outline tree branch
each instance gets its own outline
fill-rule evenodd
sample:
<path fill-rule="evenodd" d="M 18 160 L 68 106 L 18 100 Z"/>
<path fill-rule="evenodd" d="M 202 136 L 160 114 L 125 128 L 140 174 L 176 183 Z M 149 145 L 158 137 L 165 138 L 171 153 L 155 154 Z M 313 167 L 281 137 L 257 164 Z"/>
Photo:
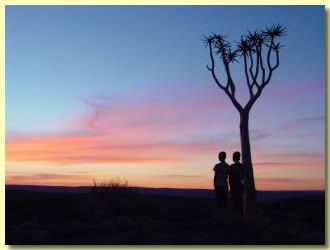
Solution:
<path fill-rule="evenodd" d="M 251 51 L 249 51 L 250 65 L 249 71 L 252 79 L 253 79 L 254 82 L 254 75 L 252 70 L 254 65 L 254 63 Z M 253 85 L 253 84 L 254 83 L 250 84 Z"/>
<path fill-rule="evenodd" d="M 211 70 L 212 76 L 213 78 L 216 83 L 221 89 L 225 91 L 225 87 L 220 83 L 216 75 L 214 69 L 215 71 L 215 64 L 213 55 L 212 46 L 211 42 L 208 43 L 209 47 L 209 50 L 211 62 L 211 66 L 210 68 L 207 64 L 207 68 L 210 72 Z"/>
<path fill-rule="evenodd" d="M 270 80 L 272 75 L 273 70 L 271 64 L 270 60 L 271 54 L 272 49 L 274 45 L 274 40 L 275 39 L 271 38 L 271 43 L 270 41 L 269 48 L 267 54 L 267 61 L 268 69 L 269 71 L 268 76 L 266 81 L 262 83 L 262 85 L 266 85 Z"/>
<path fill-rule="evenodd" d="M 231 94 L 234 98 L 235 96 L 235 86 L 232 79 L 230 71 L 229 64 L 226 58 L 226 52 L 222 41 L 220 40 L 219 39 L 219 43 L 222 55 L 222 59 L 225 69 L 227 77 L 227 82 L 226 89 L 228 90 L 230 86 L 231 92 Z"/>
<path fill-rule="evenodd" d="M 273 66 L 271 66 L 270 57 L 271 57 L 271 53 L 273 46 L 273 40 L 272 38 L 267 55 L 267 63 L 269 71 L 266 81 L 264 80 L 265 76 L 265 70 L 263 66 L 262 57 L 261 55 L 260 57 L 261 61 L 261 68 L 263 72 L 263 81 L 261 85 L 258 89 L 255 95 L 251 98 L 250 99 L 244 108 L 245 109 L 250 110 L 254 104 L 261 94 L 266 85 L 269 83 L 272 76 L 274 70 L 277 69 L 280 63 L 279 58 L 279 51 L 277 50 L 275 51 L 276 55 L 276 64 Z"/>
<path fill-rule="evenodd" d="M 278 50 L 274 51 L 276 52 L 276 63 L 274 67 L 272 67 L 272 71 L 274 71 L 279 65 L 279 51 Z"/>
<path fill-rule="evenodd" d="M 255 45 L 256 53 L 256 61 L 255 73 L 253 73 L 253 62 L 254 64 L 253 56 L 251 51 L 249 51 L 249 55 L 251 63 L 250 69 L 249 69 L 252 80 L 251 87 L 252 97 L 253 95 L 253 88 L 255 84 L 258 88 L 259 90 L 260 86 L 257 80 L 259 73 L 260 61 L 262 56 L 260 51 L 259 50 L 259 46 L 257 45 Z M 250 95 L 251 97 L 251 92 Z"/>
<path fill-rule="evenodd" d="M 247 61 L 246 54 L 243 55 L 244 59 L 244 68 L 246 80 L 250 95 L 250 99 L 253 95 L 253 94 L 250 82 L 247 66 Z"/>
<path fill-rule="evenodd" d="M 211 72 L 214 80 L 217 84 L 227 95 L 230 99 L 233 104 L 238 111 L 241 112 L 243 109 L 239 102 L 236 99 L 233 93 L 235 93 L 235 91 L 232 93 L 230 93 L 228 88 L 229 84 L 229 80 L 226 87 L 221 84 L 216 76 L 215 71 L 215 64 L 213 55 L 212 44 L 211 42 L 208 42 L 210 55 L 211 61 L 211 66 L 210 68 L 207 64 L 207 69 Z"/>
<path fill-rule="evenodd" d="M 262 84 L 265 80 L 265 69 L 263 64 L 262 53 L 262 45 L 260 45 L 259 52 L 260 61 L 260 65 L 262 72 Z"/>
<path fill-rule="evenodd" d="M 243 110 L 243 109 L 240 103 L 236 100 L 235 96 L 234 96 L 231 94 L 230 93 L 228 89 L 225 90 L 225 91 L 227 95 L 230 99 L 235 107 L 239 112 L 240 114 Z"/>
<path fill-rule="evenodd" d="M 256 70 L 254 78 L 254 84 L 256 84 L 259 88 L 257 81 L 258 76 L 259 72 L 260 57 L 260 53 L 258 47 L 258 45 L 256 45 L 256 53 L 257 59 Z"/>
<path fill-rule="evenodd" d="M 249 70 L 252 80 L 252 83 L 250 85 L 250 90 L 251 88 L 250 92 L 251 90 L 250 97 L 252 92 L 252 97 L 253 95 L 253 89 L 254 85 L 257 85 L 259 88 L 259 84 L 257 82 L 257 78 L 259 65 L 259 61 L 258 54 L 257 55 L 257 60 L 256 71 L 255 69 L 256 73 L 254 75 L 253 70 L 254 63 L 253 56 L 251 51 L 249 51 L 249 56 L 251 64 Z"/>

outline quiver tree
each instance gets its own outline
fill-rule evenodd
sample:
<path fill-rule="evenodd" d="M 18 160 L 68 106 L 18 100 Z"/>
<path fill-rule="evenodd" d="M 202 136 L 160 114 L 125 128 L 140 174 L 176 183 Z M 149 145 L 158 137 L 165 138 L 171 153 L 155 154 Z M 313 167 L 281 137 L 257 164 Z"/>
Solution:
<path fill-rule="evenodd" d="M 275 40 L 285 35 L 285 28 L 280 25 L 273 25 L 263 30 L 257 30 L 246 35 L 242 35 L 240 40 L 235 47 L 228 41 L 226 36 L 218 34 L 213 34 L 209 36 L 204 36 L 204 41 L 207 48 L 208 46 L 211 64 L 206 67 L 211 73 L 214 80 L 218 87 L 225 92 L 240 115 L 240 136 L 241 142 L 242 162 L 246 169 L 246 174 L 244 182 L 245 197 L 244 202 L 245 212 L 250 209 L 250 212 L 256 205 L 256 193 L 250 144 L 249 133 L 249 114 L 254 104 L 270 81 L 274 72 L 279 66 L 280 61 L 279 56 L 279 52 L 282 45 Z M 243 61 L 245 78 L 249 93 L 249 99 L 244 107 L 238 101 L 235 96 L 236 88 L 235 84 L 232 78 L 230 66 L 233 63 L 239 62 L 239 60 Z M 224 83 L 217 75 L 215 68 L 216 60 L 223 66 L 227 81 Z"/>

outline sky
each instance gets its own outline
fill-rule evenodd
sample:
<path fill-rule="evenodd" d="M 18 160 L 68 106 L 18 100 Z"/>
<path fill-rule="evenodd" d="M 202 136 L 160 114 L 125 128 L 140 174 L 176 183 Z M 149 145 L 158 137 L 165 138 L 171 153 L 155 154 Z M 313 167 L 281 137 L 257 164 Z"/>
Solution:
<path fill-rule="evenodd" d="M 233 44 L 249 31 L 280 23 L 287 28 L 287 35 L 279 39 L 285 45 L 280 52 L 280 66 L 274 73 L 270 83 L 252 109 L 250 116 L 250 137 L 257 190 L 323 190 L 325 186 L 325 17 L 324 6 L 48 6 L 6 6 L 6 69 L 5 73 L 6 81 L 6 184 L 21 184 L 77 186 L 92 185 L 94 180 L 127 179 L 129 186 L 187 188 L 213 188 L 213 166 L 217 163 L 219 151 L 227 151 L 227 163 L 232 163 L 232 152 L 240 151 L 239 116 L 226 95 L 216 85 L 206 67 L 210 60 L 208 52 L 202 41 L 203 36 L 213 32 L 227 35 Z M 242 62 L 231 67 L 239 101 L 244 105 L 247 100 L 247 89 Z M 216 64 L 219 78 L 226 81 L 220 64 Z"/>

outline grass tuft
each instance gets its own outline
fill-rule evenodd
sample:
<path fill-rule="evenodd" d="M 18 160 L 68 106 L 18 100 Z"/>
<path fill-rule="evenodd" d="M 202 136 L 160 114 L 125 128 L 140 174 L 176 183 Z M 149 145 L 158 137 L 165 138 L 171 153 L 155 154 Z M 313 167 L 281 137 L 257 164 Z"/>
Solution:
<path fill-rule="evenodd" d="M 113 179 L 98 181 L 94 179 L 93 180 L 92 192 L 103 193 L 125 193 L 129 190 L 128 181 L 120 178 L 111 178 Z"/>

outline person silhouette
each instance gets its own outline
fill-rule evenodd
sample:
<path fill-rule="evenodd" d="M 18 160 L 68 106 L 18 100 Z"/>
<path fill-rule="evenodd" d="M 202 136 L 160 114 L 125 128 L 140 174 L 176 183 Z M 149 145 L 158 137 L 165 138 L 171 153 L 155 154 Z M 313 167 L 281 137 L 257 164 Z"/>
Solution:
<path fill-rule="evenodd" d="M 219 207 L 221 207 L 225 208 L 227 205 L 228 182 L 228 172 L 229 166 L 225 161 L 226 157 L 226 153 L 224 152 L 220 152 L 218 156 L 218 158 L 220 162 L 215 165 L 213 169 L 214 173 L 214 185 L 216 196 L 217 203 Z"/>
<path fill-rule="evenodd" d="M 231 196 L 233 204 L 233 207 L 238 210 L 242 213 L 243 211 L 243 192 L 244 172 L 244 167 L 240 162 L 240 153 L 238 152 L 234 152 L 233 156 L 233 160 L 234 162 L 231 166 L 230 164 L 228 172 L 229 174 L 229 181 Z"/>

